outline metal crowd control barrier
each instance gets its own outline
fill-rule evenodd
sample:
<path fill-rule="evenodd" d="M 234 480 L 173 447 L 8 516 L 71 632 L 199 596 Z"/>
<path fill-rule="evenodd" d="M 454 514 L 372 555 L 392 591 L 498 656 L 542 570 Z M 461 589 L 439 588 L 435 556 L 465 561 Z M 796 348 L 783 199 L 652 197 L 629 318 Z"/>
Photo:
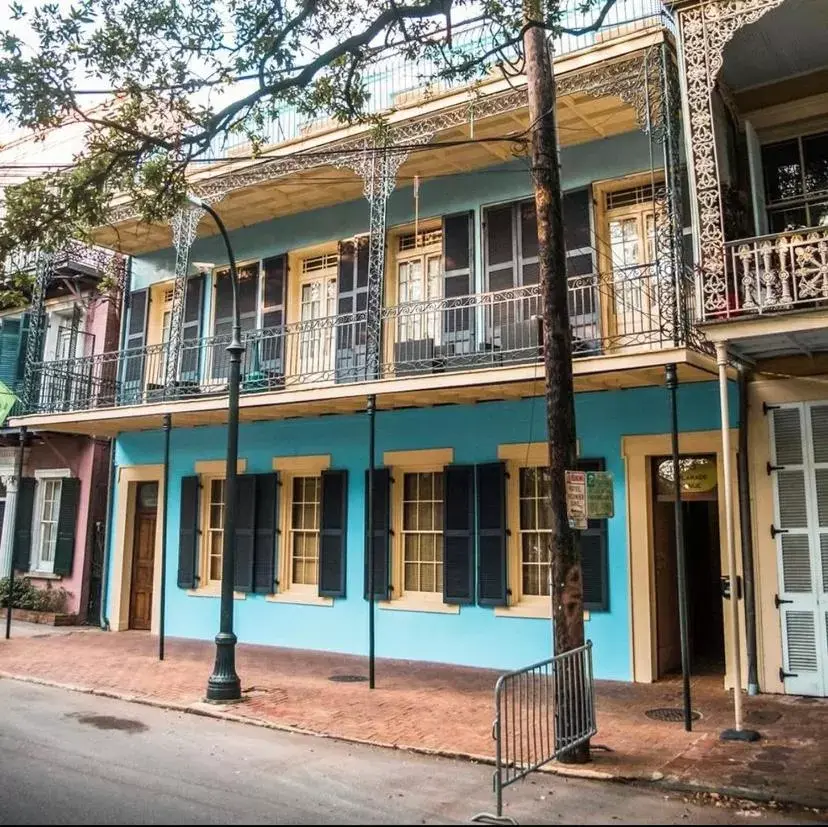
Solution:
<path fill-rule="evenodd" d="M 496 799 L 496 814 L 482 813 L 474 816 L 472 820 L 487 823 L 518 824 L 513 818 L 503 815 L 503 789 L 583 743 L 596 734 L 592 664 L 592 642 L 588 642 L 582 646 L 551 658 L 503 675 L 498 679 L 495 689 L 495 719 L 492 732 L 496 745 L 496 765 L 493 782 Z"/>

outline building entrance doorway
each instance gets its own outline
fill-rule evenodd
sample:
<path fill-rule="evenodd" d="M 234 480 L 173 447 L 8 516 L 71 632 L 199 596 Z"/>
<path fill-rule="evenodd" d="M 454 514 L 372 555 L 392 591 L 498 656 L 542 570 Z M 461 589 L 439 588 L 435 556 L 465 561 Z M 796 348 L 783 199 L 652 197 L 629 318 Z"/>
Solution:
<path fill-rule="evenodd" d="M 151 626 L 155 549 L 158 490 L 158 482 L 144 482 L 137 485 L 130 594 L 129 629 L 150 630 Z"/>
<path fill-rule="evenodd" d="M 725 666 L 719 520 L 716 457 L 712 455 L 682 456 L 680 460 L 681 493 L 686 567 L 686 584 L 688 599 L 688 636 L 691 670 L 694 674 L 724 674 Z M 655 580 L 657 677 L 661 678 L 681 670 L 681 656 L 675 523 L 675 488 L 672 458 L 658 457 L 652 460 L 653 498 L 653 545 Z"/>

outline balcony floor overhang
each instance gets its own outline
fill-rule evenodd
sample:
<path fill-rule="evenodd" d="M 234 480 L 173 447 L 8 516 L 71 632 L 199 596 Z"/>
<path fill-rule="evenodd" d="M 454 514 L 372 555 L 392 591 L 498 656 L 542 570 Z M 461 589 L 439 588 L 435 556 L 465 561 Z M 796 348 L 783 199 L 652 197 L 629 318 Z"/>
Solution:
<path fill-rule="evenodd" d="M 750 363 L 786 357 L 801 357 L 812 358 L 817 354 L 828 353 L 828 310 L 803 310 L 778 313 L 762 316 L 744 317 L 736 320 L 711 323 L 701 327 L 706 338 L 712 343 L 721 342 L 726 344 L 730 353 Z"/>
<path fill-rule="evenodd" d="M 538 397 L 544 394 L 544 372 L 542 363 L 528 365 L 382 380 L 352 384 L 318 386 L 242 395 L 240 405 L 240 420 L 244 423 L 364 412 L 368 396 L 376 394 L 378 410 L 436 407 Z M 12 418 L 10 427 L 26 426 L 33 431 L 49 431 L 110 437 L 120 433 L 160 429 L 165 414 L 171 414 L 173 428 L 181 428 L 225 424 L 227 420 L 227 395 L 194 400 L 181 400 L 149 405 L 130 406 L 57 414 L 45 414 Z M 576 393 L 608 391 L 664 385 L 664 366 L 675 362 L 680 383 L 712 381 L 716 374 L 715 360 L 712 356 L 684 347 L 640 353 L 577 359 L 572 366 Z"/>
<path fill-rule="evenodd" d="M 280 173 L 276 164 L 304 153 L 336 152 L 338 147 L 369 136 L 371 127 L 361 125 L 349 127 L 335 126 L 265 150 L 257 161 L 239 158 L 200 168 L 190 177 L 193 185 L 219 186 L 224 178 L 229 184 L 217 207 L 228 229 L 240 228 L 273 219 L 363 198 L 363 181 L 352 171 L 321 161 L 308 169 Z M 438 125 L 428 149 L 413 151 L 399 169 L 398 182 L 463 173 L 515 160 L 515 147 L 509 142 L 481 143 L 479 139 L 523 135 L 530 126 L 524 77 L 508 80 L 493 76 L 472 90 L 467 88 L 402 106 L 387 117 L 389 127 L 429 120 Z M 578 53 L 567 54 L 554 62 L 560 91 L 557 108 L 560 146 L 567 147 L 637 130 L 641 114 L 630 101 L 636 95 L 643 100 L 646 77 L 643 59 L 650 49 L 662 43 L 668 35 L 660 26 L 620 37 Z M 172 246 L 171 230 L 167 224 L 146 224 L 133 217 L 117 221 L 95 232 L 95 243 L 136 256 Z M 199 238 L 216 234 L 213 222 L 203 221 L 199 228 Z M 248 178 L 248 184 L 231 183 L 231 176 Z M 472 139 L 476 142 L 442 147 L 438 146 Z M 271 168 L 273 174 L 261 174 Z"/>

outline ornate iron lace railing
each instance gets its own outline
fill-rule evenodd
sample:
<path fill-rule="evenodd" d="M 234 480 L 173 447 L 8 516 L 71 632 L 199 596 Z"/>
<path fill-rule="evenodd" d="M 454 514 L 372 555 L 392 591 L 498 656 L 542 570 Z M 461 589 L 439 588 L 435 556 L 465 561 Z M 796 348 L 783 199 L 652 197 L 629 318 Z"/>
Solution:
<path fill-rule="evenodd" d="M 541 363 L 540 287 L 532 285 L 508 290 L 401 304 L 381 310 L 383 351 L 378 370 L 371 371 L 367 357 L 367 314 L 363 312 L 302 321 L 280 327 L 243 332 L 242 394 L 292 389 L 313 388 L 419 375 Z M 68 360 L 44 362 L 34 366 L 36 396 L 30 403 L 30 413 L 47 413 L 105 408 L 226 395 L 229 364 L 226 348 L 230 337 L 222 335 L 184 341 L 176 358 L 170 359 L 168 343 Z M 574 358 L 628 353 L 690 343 L 688 318 L 677 321 L 671 302 L 675 289 L 665 290 L 654 264 L 616 270 L 611 276 L 590 274 L 568 278 L 569 309 Z M 690 293 L 683 279 L 680 292 Z"/>
<path fill-rule="evenodd" d="M 392 46 L 377 56 L 365 70 L 363 80 L 368 98 L 366 114 L 377 114 L 425 101 L 430 98 L 469 85 L 466 79 L 444 80 L 438 77 L 438 61 L 424 54 L 415 60 L 408 58 L 399 46 Z M 562 34 L 552 41 L 554 53 L 557 57 L 585 49 L 612 38 L 657 24 L 670 25 L 662 0 L 616 0 L 597 31 L 584 31 L 579 34 Z M 271 145 L 289 141 L 336 125 L 325 112 L 309 119 L 294 108 L 287 106 L 280 108 L 279 115 L 267 122 L 263 131 L 266 144 Z M 458 61 L 474 47 L 478 51 L 492 48 L 495 44 L 490 23 L 454 26 L 450 51 Z M 597 17 L 597 7 L 584 8 L 584 0 L 562 0 L 562 25 L 574 30 L 587 29 Z M 216 158 L 241 150 L 250 144 L 243 132 L 235 132 L 215 141 L 210 150 Z"/>
<path fill-rule="evenodd" d="M 828 306 L 828 226 L 732 241 L 725 244 L 725 275 L 702 273 L 700 279 L 703 320 L 708 321 L 779 312 L 796 309 Z"/>

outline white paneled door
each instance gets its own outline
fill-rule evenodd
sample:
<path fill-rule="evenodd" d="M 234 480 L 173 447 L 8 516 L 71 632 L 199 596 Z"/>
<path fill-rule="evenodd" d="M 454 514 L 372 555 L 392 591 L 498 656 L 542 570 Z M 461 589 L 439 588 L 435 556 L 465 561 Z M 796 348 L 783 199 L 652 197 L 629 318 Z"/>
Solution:
<path fill-rule="evenodd" d="M 779 590 L 777 597 L 783 645 L 783 678 L 787 694 L 825 696 L 828 692 L 828 402 L 785 404 L 771 409 L 771 444 L 775 502 L 773 530 L 777 547 Z"/>

